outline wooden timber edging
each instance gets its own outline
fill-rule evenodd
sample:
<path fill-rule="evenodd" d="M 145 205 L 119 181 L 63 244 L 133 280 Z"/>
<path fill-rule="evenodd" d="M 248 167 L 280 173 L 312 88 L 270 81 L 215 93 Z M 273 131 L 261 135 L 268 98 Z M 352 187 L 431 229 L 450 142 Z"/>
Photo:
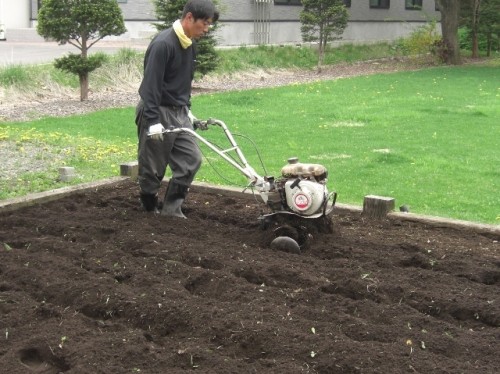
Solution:
<path fill-rule="evenodd" d="M 68 186 L 43 192 L 29 194 L 24 196 L 14 198 L 0 201 L 0 213 L 18 210 L 27 207 L 37 204 L 49 202 L 55 200 L 60 199 L 73 193 L 92 189 L 104 186 L 128 179 L 127 177 L 114 177 L 108 179 L 92 182 Z"/>
<path fill-rule="evenodd" d="M 101 187 L 123 181 L 130 178 L 126 176 L 120 176 L 99 181 L 64 187 L 44 192 L 31 194 L 16 198 L 0 201 L 0 213 L 18 210 L 18 209 L 59 199 L 69 195 L 73 193 Z M 390 220 L 404 220 L 422 223 L 439 227 L 446 227 L 467 230 L 473 232 L 500 235 L 500 225 L 492 225 L 460 220 L 421 215 L 407 212 L 390 212 L 384 217 Z M 260 198 L 250 190 L 244 190 L 241 188 L 211 185 L 203 182 L 194 182 L 192 188 L 198 192 L 203 192 L 218 193 L 222 195 L 230 197 L 247 199 L 253 201 Z M 349 204 L 335 203 L 335 209 L 363 214 L 363 207 Z"/>
<path fill-rule="evenodd" d="M 387 214 L 387 219 L 398 220 L 404 220 L 423 223 L 439 227 L 446 227 L 471 231 L 484 234 L 485 233 L 499 235 L 500 237 L 500 225 L 492 225 L 479 223 L 475 222 L 438 217 L 422 215 L 412 213 L 398 212 L 391 212 Z"/>

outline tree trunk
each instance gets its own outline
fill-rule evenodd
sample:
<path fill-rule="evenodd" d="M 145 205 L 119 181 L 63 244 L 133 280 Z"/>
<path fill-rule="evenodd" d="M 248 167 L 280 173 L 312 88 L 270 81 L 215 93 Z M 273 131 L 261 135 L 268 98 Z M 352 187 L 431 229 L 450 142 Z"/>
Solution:
<path fill-rule="evenodd" d="M 317 72 L 320 73 L 322 72 L 322 68 L 324 64 L 324 60 L 326 48 L 326 45 L 324 40 L 323 40 L 319 43 L 318 60 Z"/>
<path fill-rule="evenodd" d="M 458 40 L 459 13 L 460 9 L 460 0 L 437 0 L 438 2 L 441 14 L 441 25 L 443 41 L 443 55 L 444 61 L 448 64 L 457 65 L 461 63 L 460 52 Z"/>
<path fill-rule="evenodd" d="M 479 24 L 479 12 L 480 8 L 481 0 L 472 0 L 472 58 L 479 58 L 478 32 Z"/>
<path fill-rule="evenodd" d="M 89 73 L 87 72 L 79 75 L 80 89 L 80 101 L 84 101 L 88 100 L 89 84 Z M 87 44 L 88 40 L 86 33 L 82 33 L 81 48 L 81 56 L 83 59 L 87 59 L 88 55 L 88 48 Z"/>
<path fill-rule="evenodd" d="M 324 55 L 325 51 L 324 46 L 324 41 L 323 24 L 319 24 L 319 35 L 318 52 L 318 56 L 317 73 L 321 73 L 324 59 Z"/>
<path fill-rule="evenodd" d="M 89 81 L 88 78 L 89 74 L 87 73 L 79 76 L 80 88 L 80 99 L 81 101 L 85 101 L 88 100 L 89 84 L 88 85 Z"/>
<path fill-rule="evenodd" d="M 486 38 L 487 36 L 487 57 L 489 57 L 491 56 L 491 52 L 493 41 L 492 33 L 487 33 Z"/>

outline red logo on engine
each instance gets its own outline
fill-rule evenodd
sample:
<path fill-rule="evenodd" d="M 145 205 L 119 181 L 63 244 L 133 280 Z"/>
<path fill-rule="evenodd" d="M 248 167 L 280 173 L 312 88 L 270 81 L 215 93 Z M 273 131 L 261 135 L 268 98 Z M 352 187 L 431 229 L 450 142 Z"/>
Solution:
<path fill-rule="evenodd" d="M 299 210 L 303 210 L 307 209 L 310 203 L 308 196 L 302 193 L 299 193 L 294 196 L 294 201 L 295 205 Z"/>

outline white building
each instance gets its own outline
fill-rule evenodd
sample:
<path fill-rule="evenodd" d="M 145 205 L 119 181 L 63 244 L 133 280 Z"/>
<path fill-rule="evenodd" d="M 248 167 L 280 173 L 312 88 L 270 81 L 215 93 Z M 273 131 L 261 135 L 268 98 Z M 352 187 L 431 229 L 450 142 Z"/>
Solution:
<path fill-rule="evenodd" d="M 225 46 L 238 45 L 301 43 L 299 14 L 302 8 L 300 0 L 220 0 L 220 28 L 218 32 L 219 45 Z M 435 0 L 344 0 L 350 15 L 348 26 L 343 35 L 343 42 L 367 42 L 396 39 L 409 34 L 412 30 L 428 21 L 440 19 L 440 12 L 436 10 Z M 41 39 L 36 32 L 37 13 L 42 0 L 0 0 L 0 30 L 3 26 L 5 37 L 9 40 L 16 41 Z M 155 31 L 152 22 L 156 21 L 152 0 L 117 0 L 123 12 L 127 33 L 116 38 L 129 40 L 149 38 Z"/>

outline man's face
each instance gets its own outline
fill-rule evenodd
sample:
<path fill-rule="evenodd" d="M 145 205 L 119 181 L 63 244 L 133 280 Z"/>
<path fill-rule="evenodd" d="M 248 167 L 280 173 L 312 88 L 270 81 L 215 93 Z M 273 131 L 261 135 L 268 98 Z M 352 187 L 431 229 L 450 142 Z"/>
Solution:
<path fill-rule="evenodd" d="M 188 29 L 184 31 L 188 37 L 193 39 L 197 39 L 201 37 L 208 32 L 210 27 L 212 23 L 212 19 L 205 20 L 203 19 L 198 19 L 195 21 L 191 13 L 187 13 L 188 23 Z"/>

